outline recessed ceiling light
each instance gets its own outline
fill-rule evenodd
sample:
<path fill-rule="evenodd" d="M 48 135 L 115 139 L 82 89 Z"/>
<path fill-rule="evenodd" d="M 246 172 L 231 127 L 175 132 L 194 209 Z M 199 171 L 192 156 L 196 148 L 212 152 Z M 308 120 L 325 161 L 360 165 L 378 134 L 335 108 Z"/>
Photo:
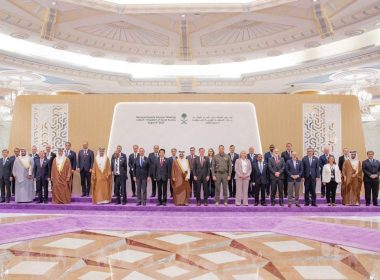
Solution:
<path fill-rule="evenodd" d="M 51 3 L 54 7 L 56 4 L 56 2 L 54 1 Z"/>
<path fill-rule="evenodd" d="M 380 22 L 376 22 L 378 23 L 375 23 L 375 26 L 380 26 Z"/>

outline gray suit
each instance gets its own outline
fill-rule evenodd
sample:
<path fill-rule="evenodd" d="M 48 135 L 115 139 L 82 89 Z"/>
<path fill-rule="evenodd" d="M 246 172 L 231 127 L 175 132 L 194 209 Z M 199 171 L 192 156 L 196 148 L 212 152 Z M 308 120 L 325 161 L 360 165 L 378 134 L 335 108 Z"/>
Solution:
<path fill-rule="evenodd" d="M 284 159 L 279 156 L 278 157 L 277 162 L 275 157 L 270 158 L 268 162 L 268 167 L 270 172 L 271 190 L 271 204 L 274 205 L 275 203 L 275 198 L 278 188 L 279 196 L 279 201 L 280 205 L 283 205 L 284 193 L 284 189 L 283 185 L 285 169 L 285 164 Z M 278 177 L 274 176 L 276 172 L 280 172 L 280 176 Z"/>
<path fill-rule="evenodd" d="M 203 188 L 204 200 L 204 203 L 207 203 L 208 197 L 208 182 L 207 177 L 209 177 L 210 163 L 209 158 L 204 156 L 202 161 L 201 163 L 201 158 L 199 156 L 194 160 L 193 167 L 193 176 L 198 178 L 195 182 L 195 196 L 197 200 L 197 203 L 200 203 L 201 199 L 200 193 L 201 191 L 202 186 Z"/>

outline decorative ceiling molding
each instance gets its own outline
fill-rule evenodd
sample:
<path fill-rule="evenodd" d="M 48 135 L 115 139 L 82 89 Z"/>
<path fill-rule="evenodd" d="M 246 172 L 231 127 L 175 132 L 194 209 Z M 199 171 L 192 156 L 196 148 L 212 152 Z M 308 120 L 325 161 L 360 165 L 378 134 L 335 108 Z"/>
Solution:
<path fill-rule="evenodd" d="M 89 34 L 100 37 L 123 42 L 163 47 L 169 47 L 169 37 L 164 34 L 143 28 L 139 26 L 129 23 L 125 21 L 117 21 L 101 24 L 89 25 L 87 26 L 77 27 L 76 30 Z"/>

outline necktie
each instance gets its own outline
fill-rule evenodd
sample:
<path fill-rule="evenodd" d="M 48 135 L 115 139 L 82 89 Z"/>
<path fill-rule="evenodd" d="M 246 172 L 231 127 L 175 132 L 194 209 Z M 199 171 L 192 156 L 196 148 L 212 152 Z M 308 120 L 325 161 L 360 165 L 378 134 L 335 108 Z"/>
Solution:
<path fill-rule="evenodd" d="M 203 158 L 202 156 L 200 162 L 201 160 L 201 166 L 203 166 Z"/>
<path fill-rule="evenodd" d="M 263 169 L 262 162 L 259 163 L 260 169 L 260 173 L 262 173 Z"/>
<path fill-rule="evenodd" d="M 134 157 L 135 160 L 137 156 L 137 155 L 135 152 Z"/>
<path fill-rule="evenodd" d="M 5 166 L 6 160 L 8 159 L 4 158 L 6 159 L 3 159 L 3 166 Z"/>
<path fill-rule="evenodd" d="M 163 165 L 163 159 L 161 157 L 160 162 L 161 168 Z"/>
<path fill-rule="evenodd" d="M 142 167 L 143 163 L 142 157 L 140 157 L 140 167 Z"/>
<path fill-rule="evenodd" d="M 312 158 L 309 158 L 309 163 L 311 167 L 312 164 Z"/>

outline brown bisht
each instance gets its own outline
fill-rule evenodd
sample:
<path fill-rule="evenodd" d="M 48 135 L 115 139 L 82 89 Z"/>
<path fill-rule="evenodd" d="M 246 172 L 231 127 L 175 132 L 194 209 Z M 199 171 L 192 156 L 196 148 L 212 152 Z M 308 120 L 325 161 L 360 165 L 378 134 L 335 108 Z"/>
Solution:
<path fill-rule="evenodd" d="M 71 204 L 71 183 L 72 169 L 71 164 L 69 159 L 65 157 L 60 165 L 58 162 L 58 157 L 53 160 L 51 173 L 52 189 L 52 202 L 55 204 Z"/>
<path fill-rule="evenodd" d="M 342 183 L 342 188 L 341 192 L 342 198 L 342 205 L 360 205 L 360 195 L 362 184 L 362 166 L 360 161 L 358 161 L 357 170 L 355 170 L 350 160 L 346 160 L 343 165 L 342 171 L 342 175 L 344 179 Z"/>
<path fill-rule="evenodd" d="M 96 156 L 93 166 L 91 178 L 92 194 L 92 200 L 94 204 L 110 203 L 112 199 L 112 179 L 111 166 L 108 157 L 104 156 L 104 166 L 99 166 L 99 158 Z"/>
<path fill-rule="evenodd" d="M 191 188 L 188 180 L 190 169 L 188 161 L 186 160 L 188 166 L 187 170 L 184 170 L 182 166 L 179 162 L 179 159 L 178 159 L 174 161 L 173 162 L 171 174 L 173 191 L 173 200 L 175 205 L 187 205 L 189 204 L 188 200 L 190 196 L 191 190 Z"/>

